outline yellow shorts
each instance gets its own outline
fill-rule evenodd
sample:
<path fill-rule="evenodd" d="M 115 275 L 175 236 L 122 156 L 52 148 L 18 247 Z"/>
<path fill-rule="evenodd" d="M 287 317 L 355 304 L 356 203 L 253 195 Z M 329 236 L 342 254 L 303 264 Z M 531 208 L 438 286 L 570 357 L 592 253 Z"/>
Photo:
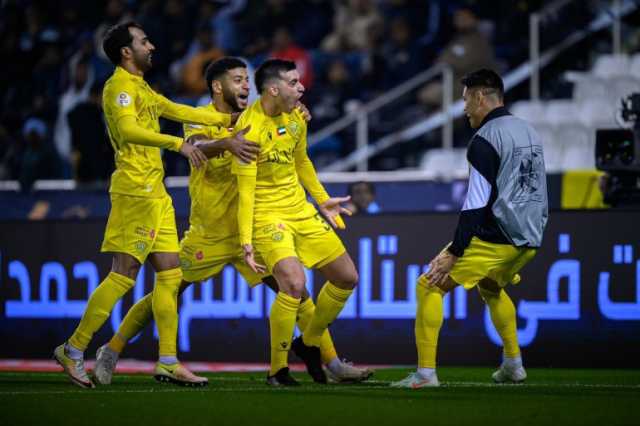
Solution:
<path fill-rule="evenodd" d="M 155 252 L 173 252 L 177 253 L 179 249 L 174 209 L 169 195 L 159 198 L 149 198 L 117 194 L 111 194 L 111 208 L 101 249 L 102 252 L 117 252 L 129 254 L 137 259 L 140 263 L 144 263 L 149 254 Z"/>
<path fill-rule="evenodd" d="M 316 212 L 313 216 L 297 219 L 284 219 L 274 215 L 268 215 L 257 218 L 255 222 L 253 243 L 256 250 L 264 260 L 269 271 L 281 260 L 288 257 L 297 257 L 306 268 L 319 268 L 335 260 L 346 251 L 340 239 L 329 224 Z"/>
<path fill-rule="evenodd" d="M 480 281 L 485 278 L 493 279 L 501 288 L 511 283 L 516 284 L 521 280 L 518 273 L 522 267 L 528 263 L 536 254 L 536 249 L 524 247 L 517 247 L 507 244 L 499 244 L 487 242 L 473 236 L 469 245 L 453 267 L 450 273 L 451 278 L 466 289 L 471 289 Z"/>
<path fill-rule="evenodd" d="M 226 264 L 231 264 L 242 276 L 249 285 L 253 287 L 262 282 L 263 275 L 257 274 L 251 270 L 245 262 L 243 251 L 240 246 L 238 235 L 218 240 L 204 237 L 189 230 L 181 241 L 179 254 L 181 267 L 183 274 L 183 279 L 188 282 L 201 282 L 220 273 Z M 257 263 L 262 263 L 262 259 L 256 258 Z"/>

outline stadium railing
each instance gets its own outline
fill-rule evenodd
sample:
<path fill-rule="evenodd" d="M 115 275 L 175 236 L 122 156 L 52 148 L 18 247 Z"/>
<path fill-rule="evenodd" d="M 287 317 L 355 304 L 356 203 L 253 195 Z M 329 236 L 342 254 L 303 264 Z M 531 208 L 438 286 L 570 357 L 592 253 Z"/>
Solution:
<path fill-rule="evenodd" d="M 638 9 L 638 3 L 632 0 L 614 0 L 609 8 L 603 10 L 582 29 L 575 30 L 559 42 L 542 53 L 536 54 L 536 62 L 530 60 L 510 71 L 504 76 L 505 91 L 508 91 L 530 78 L 537 72 L 548 65 L 563 52 L 592 34 L 612 26 L 617 28 L 620 24 L 620 19 Z M 360 147 L 355 149 L 352 153 L 322 169 L 322 171 L 331 172 L 348 171 L 360 164 L 366 163 L 370 158 L 397 144 L 409 141 L 441 127 L 455 119 L 463 116 L 463 102 L 459 100 L 420 121 L 398 131 L 389 134 L 369 144 L 362 141 L 359 143 Z M 313 139 L 317 133 L 325 137 L 338 132 L 342 127 L 336 130 L 324 132 L 324 129 L 311 136 Z M 619 47 L 614 41 L 614 49 Z M 615 40 L 619 36 L 613 36 Z M 384 105 L 378 105 L 379 109 Z"/>

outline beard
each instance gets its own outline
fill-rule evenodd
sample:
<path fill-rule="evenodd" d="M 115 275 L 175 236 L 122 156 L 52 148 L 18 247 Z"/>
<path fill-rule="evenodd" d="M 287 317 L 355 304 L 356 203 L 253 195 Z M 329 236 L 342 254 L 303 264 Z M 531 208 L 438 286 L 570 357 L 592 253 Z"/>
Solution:
<path fill-rule="evenodd" d="M 231 106 L 235 113 L 236 112 L 241 112 L 242 110 L 239 105 L 237 99 L 236 95 L 231 92 L 228 88 L 222 86 L 222 91 L 223 99 L 227 104 Z"/>
<path fill-rule="evenodd" d="M 144 72 L 145 72 L 151 69 L 152 67 L 151 57 L 151 53 L 145 54 L 140 54 L 136 53 L 134 56 L 134 62 L 136 66 Z"/>

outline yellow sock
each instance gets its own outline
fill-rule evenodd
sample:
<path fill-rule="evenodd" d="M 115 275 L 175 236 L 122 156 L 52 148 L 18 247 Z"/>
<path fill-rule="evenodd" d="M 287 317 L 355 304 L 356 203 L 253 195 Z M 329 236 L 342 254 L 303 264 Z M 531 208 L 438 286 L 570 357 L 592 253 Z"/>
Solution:
<path fill-rule="evenodd" d="M 103 324 L 109 316 L 114 306 L 120 298 L 130 290 L 134 284 L 134 280 L 111 271 L 91 295 L 89 299 L 83 315 L 78 326 L 68 341 L 75 348 L 84 351 L 87 347 L 94 334 Z"/>
<path fill-rule="evenodd" d="M 152 296 L 152 309 L 154 318 L 158 329 L 159 339 L 159 355 L 162 357 L 175 357 L 177 354 L 176 346 L 178 322 L 177 299 L 179 289 L 182 279 L 182 273 L 180 268 L 170 269 L 156 273 L 156 280 Z"/>
<path fill-rule="evenodd" d="M 504 355 L 511 358 L 519 356 L 520 352 L 517 336 L 516 309 L 512 301 L 505 291 L 501 290 L 498 294 L 487 291 L 478 287 L 481 296 L 488 306 L 490 311 L 490 315 L 494 326 L 503 341 Z"/>
<path fill-rule="evenodd" d="M 415 333 L 418 356 L 418 368 L 436 368 L 436 357 L 439 332 L 443 322 L 443 294 L 441 290 L 436 287 L 428 287 L 428 280 L 422 275 L 418 280 L 416 287 L 417 303 L 417 308 L 415 324 Z"/>
<path fill-rule="evenodd" d="M 282 368 L 288 367 L 288 354 L 295 325 L 297 312 L 300 305 L 300 299 L 290 296 L 283 292 L 278 292 L 275 300 L 271 308 L 269 321 L 270 325 L 271 363 L 269 375 L 273 375 Z"/>
<path fill-rule="evenodd" d="M 128 312 L 119 327 L 116 333 L 109 342 L 108 346 L 117 353 L 121 353 L 128 342 L 130 340 L 144 329 L 153 319 L 152 300 L 152 293 L 149 293 L 130 308 Z"/>
<path fill-rule="evenodd" d="M 297 324 L 300 330 L 304 331 L 309 323 L 315 311 L 315 305 L 312 299 L 310 297 L 300 304 L 298 311 Z M 335 347 L 328 329 L 322 334 L 320 342 L 320 351 L 323 364 L 327 364 L 332 360 L 337 357 L 337 353 Z"/>
<path fill-rule="evenodd" d="M 309 323 L 303 333 L 303 340 L 306 345 L 311 346 L 320 346 L 323 333 L 336 318 L 343 308 L 354 289 L 347 290 L 342 289 L 327 281 L 318 295 L 316 309 Z"/>

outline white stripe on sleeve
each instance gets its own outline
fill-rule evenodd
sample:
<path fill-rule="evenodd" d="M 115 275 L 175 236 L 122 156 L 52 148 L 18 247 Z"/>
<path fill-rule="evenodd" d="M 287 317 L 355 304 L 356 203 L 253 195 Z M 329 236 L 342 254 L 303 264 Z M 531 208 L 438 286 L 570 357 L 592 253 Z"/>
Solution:
<path fill-rule="evenodd" d="M 465 202 L 462 208 L 462 211 L 476 209 L 485 207 L 488 204 L 491 192 L 491 184 L 470 164 L 470 172 L 468 190 Z"/>

